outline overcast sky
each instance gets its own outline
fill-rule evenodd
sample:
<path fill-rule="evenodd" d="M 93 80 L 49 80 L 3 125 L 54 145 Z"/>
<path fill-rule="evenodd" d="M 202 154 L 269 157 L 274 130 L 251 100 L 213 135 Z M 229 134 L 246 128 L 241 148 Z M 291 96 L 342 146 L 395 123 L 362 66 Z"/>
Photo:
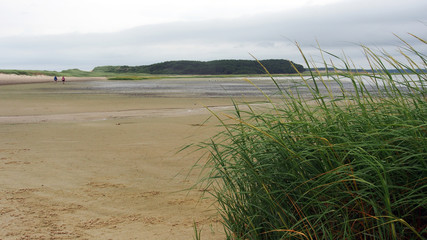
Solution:
<path fill-rule="evenodd" d="M 242 0 L 113 0 L 0 0 L 0 69 L 17 69 L 62 70 L 73 68 L 89 70 L 96 66 L 109 65 L 143 65 L 172 60 L 252 59 L 251 54 L 260 59 L 287 59 L 299 63 L 303 63 L 294 42 L 298 42 L 306 54 L 315 57 L 318 53 L 316 49 L 317 41 L 323 49 L 340 55 L 344 53 L 359 65 L 363 65 L 359 44 L 363 44 L 394 53 L 399 41 L 393 34 L 397 34 L 420 48 L 425 52 L 426 48 L 410 37 L 409 32 L 427 40 L 427 0 Z"/>

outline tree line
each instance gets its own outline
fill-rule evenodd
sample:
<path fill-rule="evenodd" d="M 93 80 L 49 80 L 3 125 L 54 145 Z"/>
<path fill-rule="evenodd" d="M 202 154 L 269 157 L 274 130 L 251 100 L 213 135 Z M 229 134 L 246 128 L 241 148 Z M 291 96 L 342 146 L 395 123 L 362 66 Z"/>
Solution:
<path fill-rule="evenodd" d="M 170 61 L 148 65 L 136 66 L 100 66 L 93 69 L 93 72 L 127 73 L 167 74 L 179 74 L 210 75 L 244 74 L 262 74 L 266 72 L 256 60 L 229 60 L 199 61 L 194 61 L 182 60 L 180 61 Z M 300 72 L 304 72 L 304 68 L 302 65 L 291 62 L 293 61 L 278 59 L 271 59 L 267 60 L 261 60 L 260 63 L 272 74 L 283 74 L 296 73 L 295 67 Z"/>

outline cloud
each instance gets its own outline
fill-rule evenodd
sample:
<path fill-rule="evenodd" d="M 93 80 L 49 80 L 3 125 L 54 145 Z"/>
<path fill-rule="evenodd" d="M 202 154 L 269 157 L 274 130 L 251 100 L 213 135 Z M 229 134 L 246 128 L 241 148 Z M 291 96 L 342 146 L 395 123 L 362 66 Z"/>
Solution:
<path fill-rule="evenodd" d="M 141 65 L 170 60 L 251 59 L 250 53 L 261 59 L 274 58 L 282 58 L 302 63 L 302 59 L 293 43 L 298 41 L 308 54 L 316 54 L 316 40 L 326 50 L 337 53 L 344 51 L 351 57 L 360 58 L 360 43 L 380 48 L 394 48 L 398 40 L 393 34 L 406 37 L 409 32 L 425 38 L 427 19 L 423 11 L 427 8 L 427 1 L 406 0 L 407 2 L 398 4 L 388 1 L 345 1 L 332 5 L 314 6 L 291 12 L 287 11 L 249 16 L 231 19 L 196 21 L 185 21 L 141 26 L 112 33 L 101 33 L 46 35 L 30 37 L 8 37 L 0 38 L 0 50 L 3 56 L 0 60 L 0 68 L 16 68 L 55 69 L 78 68 L 88 70 L 100 65 Z M 412 38 L 408 39 L 414 44 L 419 44 Z"/>

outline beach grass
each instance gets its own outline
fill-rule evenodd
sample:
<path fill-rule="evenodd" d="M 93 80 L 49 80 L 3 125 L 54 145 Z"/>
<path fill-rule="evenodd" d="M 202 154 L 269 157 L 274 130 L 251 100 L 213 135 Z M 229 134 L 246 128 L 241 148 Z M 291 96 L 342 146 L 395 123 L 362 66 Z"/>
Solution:
<path fill-rule="evenodd" d="M 236 104 L 233 112 L 229 114 L 212 113 L 220 122 L 224 131 L 198 146 L 209 153 L 208 161 L 202 165 L 202 176 L 198 185 L 215 199 L 228 239 L 425 239 L 427 235 L 427 96 L 426 55 L 400 38 L 402 45 L 399 50 L 403 61 L 383 51 L 376 51 L 361 45 L 370 68 L 365 71 L 356 72 L 350 69 L 356 69 L 350 60 L 322 51 L 323 62 L 319 64 L 330 69 L 338 69 L 334 62 L 348 70 L 328 71 L 323 75 L 301 50 L 309 75 L 301 75 L 301 87 L 284 89 L 277 85 L 281 95 L 280 102 L 264 95 L 271 104 L 269 108 L 257 109 L 248 104 Z M 353 88 L 344 88 L 343 81 L 351 81 Z M 420 43 L 426 44 L 425 40 L 413 35 Z M 390 73 L 390 66 L 394 69 L 397 74 Z M 332 89 L 331 81 L 339 90 Z"/>

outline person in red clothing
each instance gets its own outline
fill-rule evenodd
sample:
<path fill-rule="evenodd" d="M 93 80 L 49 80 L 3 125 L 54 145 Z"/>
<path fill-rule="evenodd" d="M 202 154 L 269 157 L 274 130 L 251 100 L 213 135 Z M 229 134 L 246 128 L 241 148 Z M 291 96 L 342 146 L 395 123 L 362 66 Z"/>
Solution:
<path fill-rule="evenodd" d="M 64 85 L 65 82 L 65 78 L 66 77 L 62 76 L 62 81 Z"/>

